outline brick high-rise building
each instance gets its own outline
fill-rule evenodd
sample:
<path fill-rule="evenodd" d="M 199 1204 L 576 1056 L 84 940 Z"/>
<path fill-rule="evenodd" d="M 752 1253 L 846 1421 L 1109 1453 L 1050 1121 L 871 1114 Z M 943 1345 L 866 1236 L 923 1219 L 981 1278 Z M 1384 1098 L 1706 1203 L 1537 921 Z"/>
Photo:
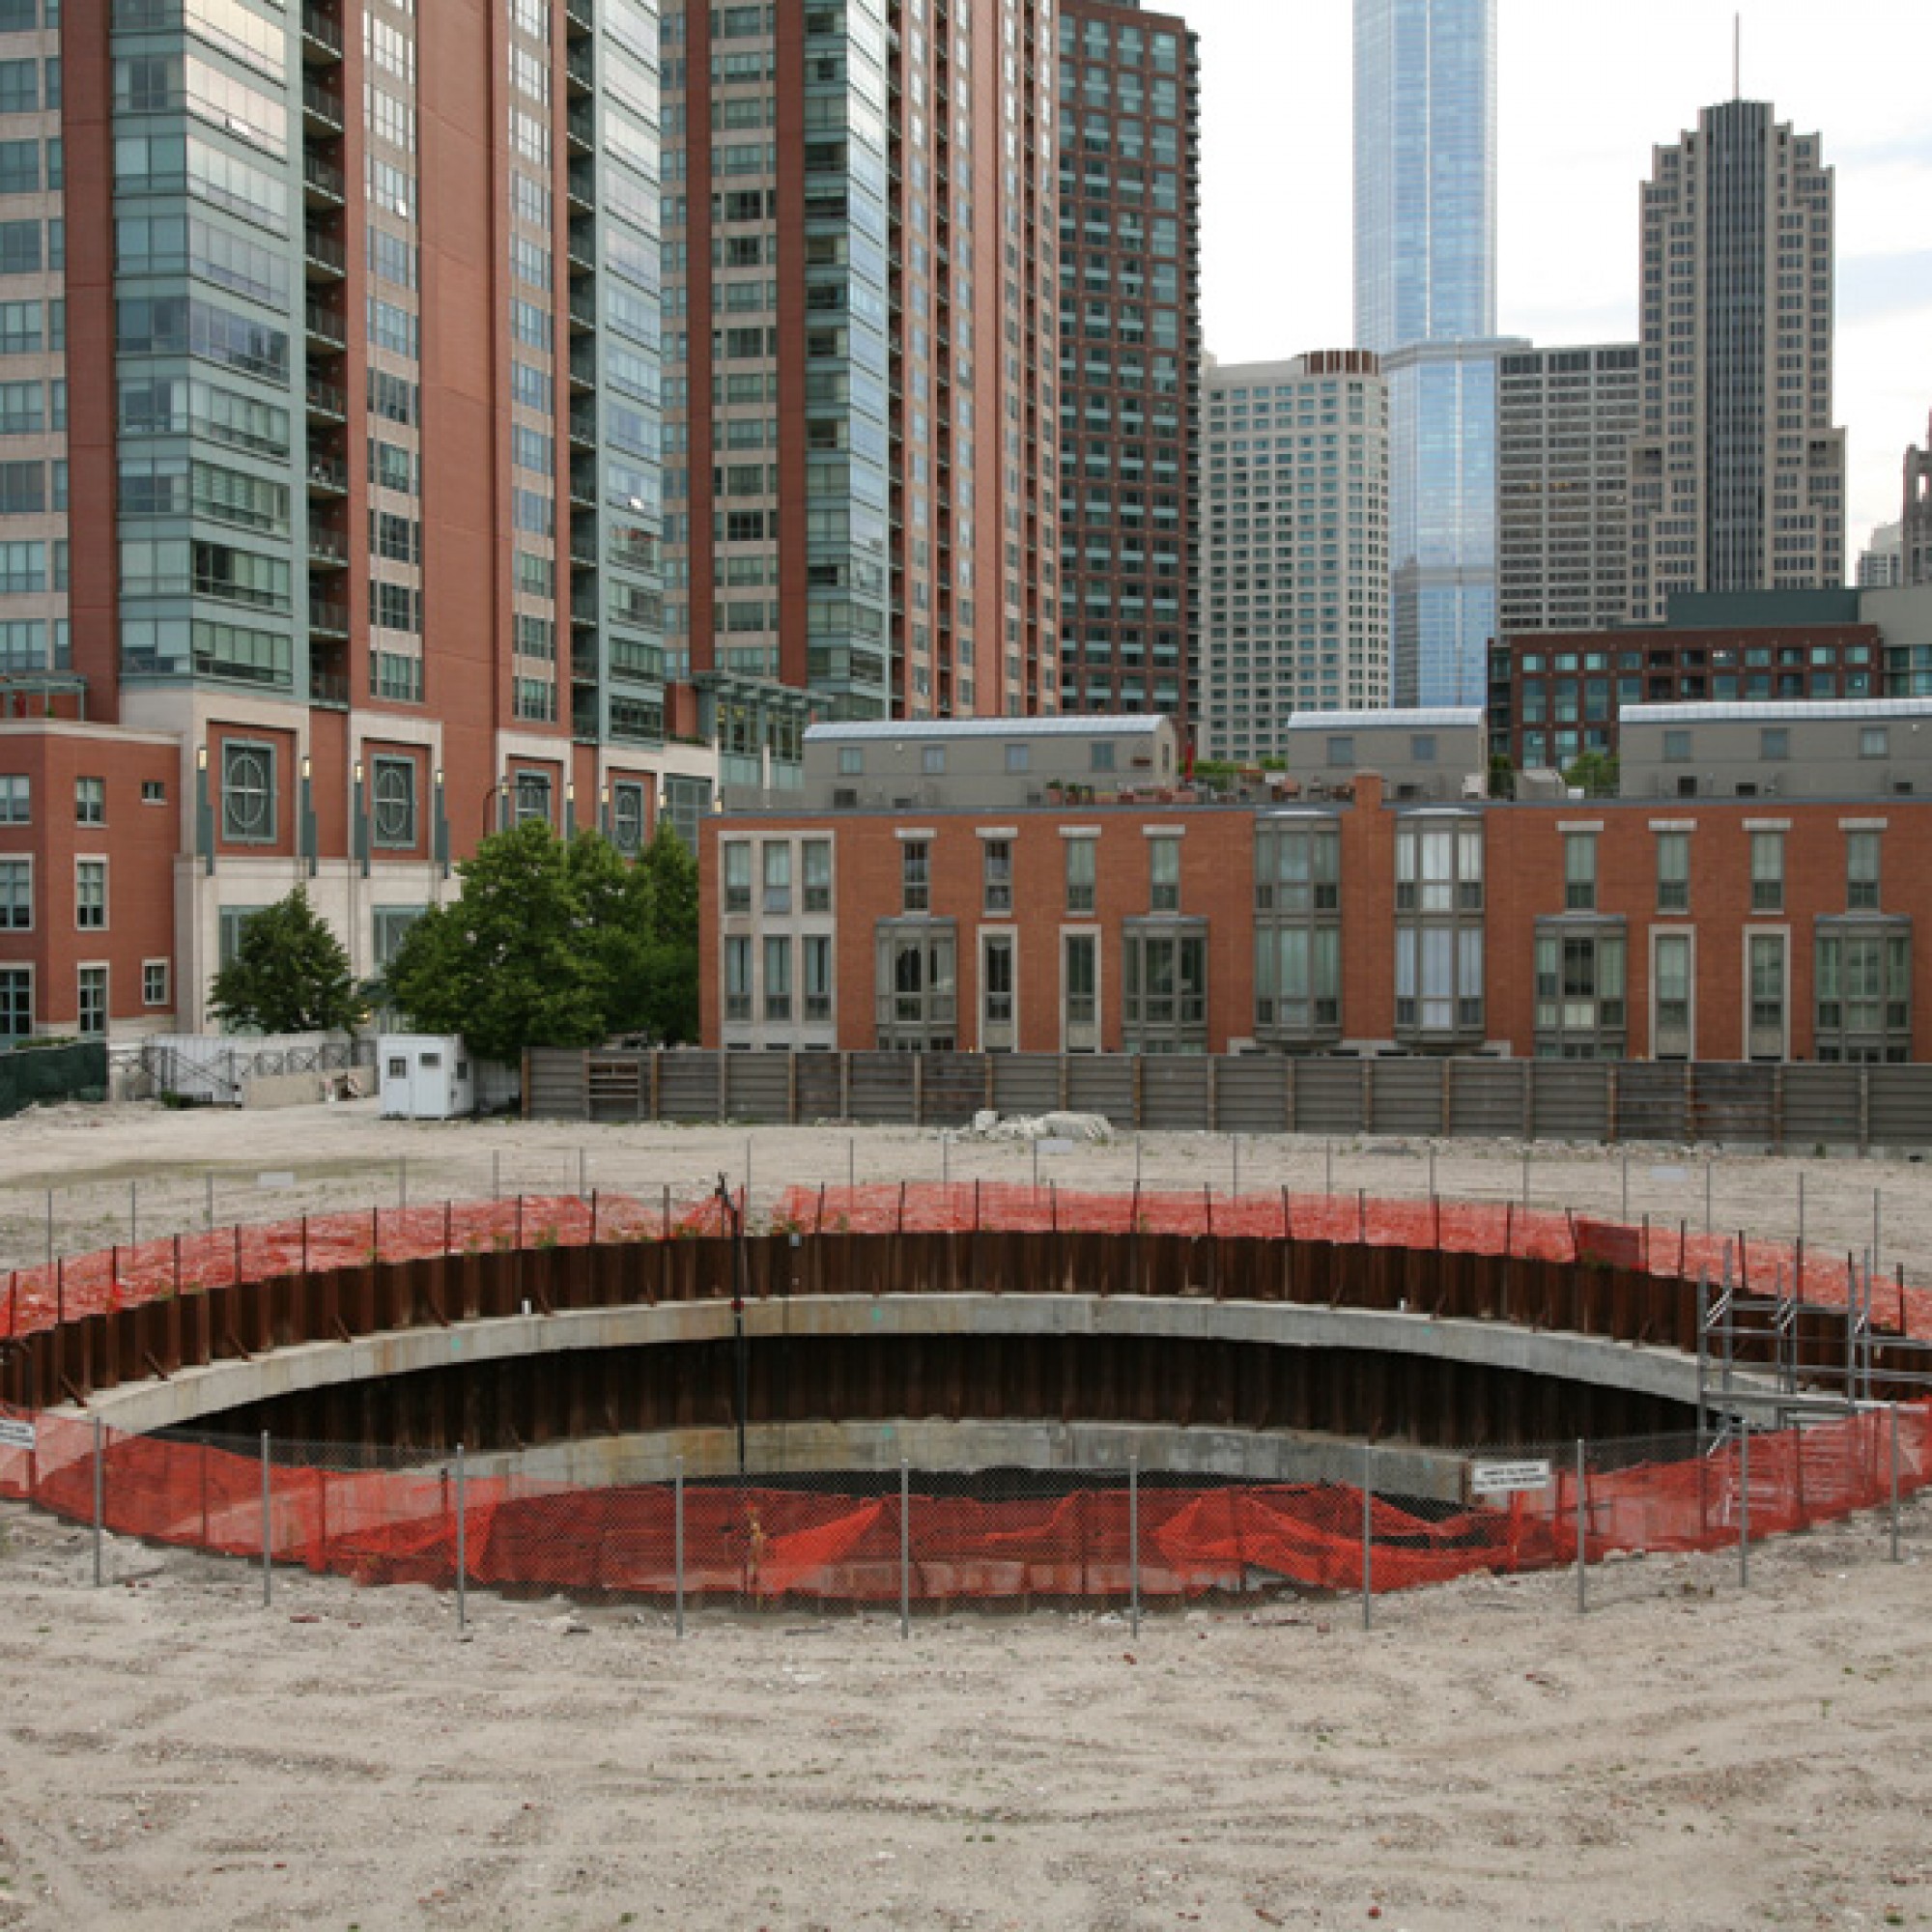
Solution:
<path fill-rule="evenodd" d="M 1059 536 L 1053 381 L 1059 322 L 1055 206 L 1056 34 L 1040 0 L 969 10 L 935 0 L 839 0 L 806 7 L 666 3 L 666 364 L 671 646 L 677 668 L 719 700 L 728 779 L 740 753 L 753 753 L 776 688 L 808 693 L 830 715 L 864 718 L 1052 711 L 1060 696 L 1054 571 Z"/>
<path fill-rule="evenodd" d="M 9 7 L 0 50 L 13 192 L 0 242 L 12 270 L 0 327 L 13 442 L 0 487 L 0 836 L 23 907 L 0 928 L 0 1033 L 129 1031 L 201 1022 L 208 980 L 244 914 L 306 885 L 364 973 L 380 969 L 410 921 L 451 890 L 449 867 L 490 826 L 521 815 L 605 828 L 634 848 L 665 808 L 692 834 L 708 789 L 705 755 L 678 743 L 664 658 L 660 473 L 658 12 L 652 0 L 134 0 L 67 9 Z"/>
<path fill-rule="evenodd" d="M 1137 0 L 1065 0 L 1059 19 L 1060 446 L 1061 704 L 1065 710 L 1155 712 L 1187 722 L 1199 707 L 1201 327 L 1199 308 L 1199 81 L 1197 38 L 1172 14 L 1141 11 Z"/>
<path fill-rule="evenodd" d="M 1696 130 L 1656 151 L 1641 203 L 1642 422 L 1632 446 L 1632 618 L 1658 621 L 1669 594 L 1835 586 L 1843 582 L 1845 434 L 1833 425 L 1833 183 L 1817 135 L 1798 136 L 1763 102 L 1735 99 L 1701 111 Z"/>

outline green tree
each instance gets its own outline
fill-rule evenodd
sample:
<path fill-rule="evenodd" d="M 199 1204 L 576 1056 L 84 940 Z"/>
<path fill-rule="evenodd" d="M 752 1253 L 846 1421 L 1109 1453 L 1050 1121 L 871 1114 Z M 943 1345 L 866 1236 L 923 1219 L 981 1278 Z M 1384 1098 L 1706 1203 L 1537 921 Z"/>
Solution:
<path fill-rule="evenodd" d="M 210 1011 L 226 1026 L 272 1034 L 347 1030 L 362 1016 L 347 952 L 334 933 L 309 902 L 305 889 L 298 888 L 286 898 L 243 920 L 234 958 L 214 976 L 210 988 Z"/>
<path fill-rule="evenodd" d="M 696 863 L 667 821 L 637 864 L 628 864 L 602 837 L 586 832 L 564 844 L 539 820 L 484 838 L 474 858 L 458 865 L 462 893 L 453 904 L 431 911 L 411 927 L 389 971 L 384 993 L 426 1031 L 462 1034 L 483 1059 L 515 1059 L 528 1045 L 589 1045 L 616 1032 L 640 1031 L 668 1043 L 696 1037 L 697 890 Z"/>
<path fill-rule="evenodd" d="M 1504 800 L 1514 799 L 1516 792 L 1516 772 L 1507 754 L 1502 753 L 1493 753 L 1490 758 L 1489 771 L 1489 795 L 1492 799 Z"/>
<path fill-rule="evenodd" d="M 696 1041 L 699 1030 L 698 982 L 699 891 L 696 859 L 667 819 L 661 818 L 655 835 L 633 871 L 647 939 L 640 977 L 632 994 L 637 1017 L 624 1023 L 649 1032 L 656 1040 L 668 1044 Z"/>
<path fill-rule="evenodd" d="M 1616 754 L 1592 751 L 1580 753 L 1563 773 L 1566 783 L 1591 797 L 1612 797 L 1618 793 L 1620 773 Z"/>
<path fill-rule="evenodd" d="M 389 997 L 426 1032 L 462 1034 L 475 1054 L 487 1060 L 515 1060 L 529 1045 L 592 1045 L 605 1035 L 602 962 L 587 940 L 583 893 L 573 876 L 565 848 L 544 821 L 533 819 L 484 838 L 473 857 L 457 865 L 462 894 L 451 905 L 433 909 L 410 927 L 388 971 Z"/>

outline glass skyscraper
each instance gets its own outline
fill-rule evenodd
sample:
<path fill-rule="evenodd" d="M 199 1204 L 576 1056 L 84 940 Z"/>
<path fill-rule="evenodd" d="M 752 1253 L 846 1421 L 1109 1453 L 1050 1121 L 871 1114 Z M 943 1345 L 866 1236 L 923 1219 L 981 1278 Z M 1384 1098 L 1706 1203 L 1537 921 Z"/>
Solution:
<path fill-rule="evenodd" d="M 1480 702 L 1496 612 L 1495 157 L 1495 0 L 1355 0 L 1354 99 L 1355 334 L 1358 345 L 1380 355 L 1389 388 L 1392 687 L 1397 704 Z"/>

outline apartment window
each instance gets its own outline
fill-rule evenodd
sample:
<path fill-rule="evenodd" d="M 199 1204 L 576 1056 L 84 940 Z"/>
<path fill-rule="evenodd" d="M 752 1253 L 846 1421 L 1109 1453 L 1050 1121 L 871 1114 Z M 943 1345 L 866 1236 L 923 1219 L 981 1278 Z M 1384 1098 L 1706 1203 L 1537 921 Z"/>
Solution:
<path fill-rule="evenodd" d="M 1072 915 L 1093 914 L 1095 904 L 1096 850 L 1097 840 L 1083 838 L 1064 839 L 1065 861 L 1065 911 Z"/>
<path fill-rule="evenodd" d="M 832 939 L 827 936 L 813 935 L 802 939 L 803 1019 L 808 1022 L 828 1022 L 833 1016 Z"/>
<path fill-rule="evenodd" d="M 1767 762 L 1781 762 L 1789 759 L 1789 730 L 1783 727 L 1767 727 L 1760 730 L 1760 759 Z"/>
<path fill-rule="evenodd" d="M 379 756 L 373 760 L 373 835 L 375 845 L 387 849 L 412 850 L 417 841 L 416 767 L 414 761 L 406 757 Z"/>
<path fill-rule="evenodd" d="M 534 819 L 554 825 L 552 803 L 552 779 L 546 772 L 520 771 L 516 774 L 514 781 L 514 805 L 515 820 L 519 824 Z"/>
<path fill-rule="evenodd" d="M 1326 754 L 1325 761 L 1330 767 L 1352 768 L 1355 761 L 1355 741 L 1352 734 L 1329 735 L 1326 741 Z"/>
<path fill-rule="evenodd" d="M 981 1049 L 1011 1049 L 1015 1012 L 1015 944 L 1010 934 L 987 934 L 981 944 Z"/>
<path fill-rule="evenodd" d="M 423 916 L 427 909 L 423 904 L 408 905 L 374 906 L 371 913 L 373 956 L 376 967 L 384 971 L 393 964 L 410 930 Z"/>
<path fill-rule="evenodd" d="M 1750 902 L 1752 913 L 1780 912 L 1784 906 L 1784 834 L 1779 831 L 1756 831 L 1749 835 Z"/>
<path fill-rule="evenodd" d="M 1484 900 L 1482 827 L 1474 818 L 1460 822 L 1426 820 L 1398 827 L 1396 911 L 1434 914 L 1482 911 Z"/>
<path fill-rule="evenodd" d="M 625 857 L 635 859 L 643 849 L 646 812 L 645 786 L 636 781 L 620 781 L 613 784 L 611 790 L 611 841 L 615 849 Z"/>
<path fill-rule="evenodd" d="M 1441 922 L 1399 924 L 1396 933 L 1396 1026 L 1398 1037 L 1420 1040 L 1481 1033 L 1484 1023 L 1484 934 L 1480 924 Z"/>
<path fill-rule="evenodd" d="M 781 840 L 765 840 L 762 849 L 762 908 L 766 915 L 787 915 L 791 908 L 791 849 L 789 843 Z"/>
<path fill-rule="evenodd" d="M 164 959 L 145 961 L 142 970 L 143 1006 L 150 1009 L 166 1008 L 170 1003 L 170 962 Z"/>
<path fill-rule="evenodd" d="M 792 1011 L 792 944 L 788 937 L 766 937 L 763 949 L 763 1000 L 764 1017 L 767 1022 L 789 1023 Z"/>
<path fill-rule="evenodd" d="M 1130 923 L 1123 934 L 1122 980 L 1122 1043 L 1125 1051 L 1143 1053 L 1201 1053 L 1207 1051 L 1207 934 L 1204 921 L 1198 932 L 1179 933 L 1168 927 L 1145 928 Z"/>
<path fill-rule="evenodd" d="M 230 739 L 222 745 L 222 837 L 226 842 L 272 844 L 276 836 L 275 748 L 270 744 Z"/>
<path fill-rule="evenodd" d="M 1536 1053 L 1542 1057 L 1572 1059 L 1616 1059 L 1624 1056 L 1626 1040 L 1626 937 L 1620 925 L 1615 929 L 1540 925 L 1535 942 L 1535 1005 Z"/>
<path fill-rule="evenodd" d="M 863 748 L 858 746 L 845 746 L 838 749 L 838 772 L 841 777 L 854 777 L 863 775 L 864 767 Z"/>
<path fill-rule="evenodd" d="M 1337 924 L 1259 924 L 1256 935 L 1256 1024 L 1258 1035 L 1294 1039 L 1335 1035 L 1340 1029 L 1341 932 Z"/>
<path fill-rule="evenodd" d="M 1565 860 L 1565 910 L 1573 912 L 1587 912 L 1597 910 L 1597 835 L 1593 833 L 1571 833 L 1564 835 Z"/>
<path fill-rule="evenodd" d="M 1154 913 L 1178 913 L 1180 908 L 1180 841 L 1178 838 L 1158 837 L 1148 839 L 1150 869 L 1150 910 Z"/>
<path fill-rule="evenodd" d="M 1434 764 L 1437 757 L 1437 740 L 1434 734 L 1414 734 L 1410 740 L 1410 761 L 1419 765 Z"/>
<path fill-rule="evenodd" d="M 1116 762 L 1117 747 L 1113 740 L 1094 740 L 1091 747 L 1091 769 L 1096 773 L 1113 773 L 1117 768 Z"/>
<path fill-rule="evenodd" d="M 1485 1021 L 1483 908 L 1484 862 L 1481 820 L 1473 816 L 1424 814 L 1397 826 L 1396 1037 L 1412 1045 L 1445 1044 L 1481 1036 Z"/>
<path fill-rule="evenodd" d="M 141 782 L 140 795 L 143 805 L 165 805 L 167 797 L 167 788 L 164 781 L 148 780 Z"/>
<path fill-rule="evenodd" d="M 907 913 L 924 913 L 930 910 L 930 842 L 922 838 L 901 840 L 901 909 Z"/>
<path fill-rule="evenodd" d="M 1692 754 L 1692 733 L 1688 729 L 1665 729 L 1662 739 L 1662 757 L 1665 762 L 1682 763 L 1690 761 Z"/>
<path fill-rule="evenodd" d="M 1689 906 L 1690 835 L 1684 832 L 1660 832 L 1656 838 L 1657 883 L 1656 907 L 1659 912 L 1684 912 Z"/>
<path fill-rule="evenodd" d="M 1332 912 L 1339 909 L 1339 835 L 1333 826 L 1270 826 L 1264 823 L 1257 835 L 1256 910 L 1288 913 Z"/>
<path fill-rule="evenodd" d="M 1904 923 L 1822 923 L 1815 940 L 1815 1054 L 1820 1062 L 1903 1062 L 1911 1059 L 1911 935 Z"/>
<path fill-rule="evenodd" d="M 0 775 L 0 825 L 31 823 L 31 778 L 22 774 Z"/>
<path fill-rule="evenodd" d="M 1847 876 L 1847 910 L 1852 911 L 1877 911 L 1880 903 L 1880 835 L 1875 829 L 1849 831 L 1846 836 Z"/>
<path fill-rule="evenodd" d="M 1787 947 L 1784 933 L 1752 933 L 1747 936 L 1747 967 L 1748 987 L 1747 1057 L 1753 1061 L 1781 1060 L 1785 1054 L 1785 1018 L 1787 977 Z"/>
<path fill-rule="evenodd" d="M 1889 755 L 1889 729 L 1885 725 L 1861 727 L 1859 753 L 1861 759 L 1886 759 Z"/>
<path fill-rule="evenodd" d="M 1688 933 L 1656 933 L 1653 938 L 1652 970 L 1653 1008 L 1652 1018 L 1652 1058 L 1659 1060 L 1687 1060 L 1691 1053 L 1691 971 L 1692 940 Z"/>
<path fill-rule="evenodd" d="M 952 1051 L 956 1021 L 956 938 L 950 926 L 921 920 L 910 923 L 880 922 L 876 943 L 876 1009 L 877 1044 L 881 1050 Z"/>
<path fill-rule="evenodd" d="M 946 770 L 946 751 L 943 745 L 929 744 L 921 747 L 921 763 L 922 773 L 926 776 L 942 776 Z"/>
<path fill-rule="evenodd" d="M 32 970 L 24 966 L 0 966 L 0 1038 L 18 1039 L 32 1037 L 33 1027 Z"/>
<path fill-rule="evenodd" d="M 982 909 L 988 915 L 1010 914 L 1013 905 L 1012 841 L 1002 839 L 982 839 Z"/>
<path fill-rule="evenodd" d="M 803 845 L 803 910 L 807 913 L 828 913 L 832 905 L 832 842 L 826 839 L 807 839 Z"/>
<path fill-rule="evenodd" d="M 0 930 L 21 931 L 31 929 L 33 924 L 32 859 L 24 857 L 0 859 Z"/>
<path fill-rule="evenodd" d="M 1020 775 L 1030 771 L 1030 746 L 1024 743 L 1009 743 L 1005 746 L 1005 770 L 1009 775 Z"/>
<path fill-rule="evenodd" d="M 88 965 L 79 967 L 77 977 L 77 1033 L 84 1037 L 104 1037 L 108 1026 L 108 968 L 104 965 Z"/>
<path fill-rule="evenodd" d="M 726 841 L 722 848 L 724 875 L 724 911 L 727 914 L 749 914 L 752 903 L 752 846 L 748 840 Z"/>
<path fill-rule="evenodd" d="M 752 971 L 752 940 L 744 937 L 728 937 L 724 941 L 723 961 L 724 983 L 724 1017 L 727 1022 L 749 1022 L 753 1016 Z"/>
<path fill-rule="evenodd" d="M 107 862 L 103 859 L 81 859 L 76 861 L 75 879 L 75 925 L 81 929 L 104 929 L 108 923 L 107 891 Z"/>
<path fill-rule="evenodd" d="M 1063 1022 L 1065 1044 L 1067 1051 L 1094 1051 L 1098 1042 L 1097 976 L 1098 972 L 1097 937 L 1092 933 L 1066 934 L 1063 941 Z"/>

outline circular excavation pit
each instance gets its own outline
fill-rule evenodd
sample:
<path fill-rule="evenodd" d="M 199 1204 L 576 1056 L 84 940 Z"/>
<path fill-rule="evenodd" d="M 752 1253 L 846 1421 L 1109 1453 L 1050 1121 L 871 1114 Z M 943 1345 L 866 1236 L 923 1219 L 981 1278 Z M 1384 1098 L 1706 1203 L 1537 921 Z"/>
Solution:
<path fill-rule="evenodd" d="M 0 1445 L 0 1489 L 126 1533 L 394 1581 L 469 1581 L 500 1586 L 800 1603 L 1167 1598 L 1271 1587 L 1390 1588 L 1483 1570 L 1535 1569 L 1622 1548 L 1708 1548 L 1756 1535 L 1876 1502 L 1926 1479 L 1926 1411 L 1876 1406 L 1924 1394 L 1924 1297 L 1791 1254 L 1504 1208 L 1321 1196 L 1096 1195 L 965 1184 L 843 1189 L 787 1196 L 767 1225 L 749 1230 L 728 1195 L 678 1212 L 613 1197 L 465 1204 L 156 1242 L 12 1277 L 2 1394 L 33 1425 L 34 1448 Z M 1567 1445 L 1590 1439 L 1580 1480 L 1568 1448 L 1515 1456 L 1542 1485 L 1472 1494 L 1470 1444 Z M 1714 1378 L 1716 1305 L 1726 1310 L 1723 1387 Z M 1740 1433 L 1802 1413 L 1810 1426 Z"/>

